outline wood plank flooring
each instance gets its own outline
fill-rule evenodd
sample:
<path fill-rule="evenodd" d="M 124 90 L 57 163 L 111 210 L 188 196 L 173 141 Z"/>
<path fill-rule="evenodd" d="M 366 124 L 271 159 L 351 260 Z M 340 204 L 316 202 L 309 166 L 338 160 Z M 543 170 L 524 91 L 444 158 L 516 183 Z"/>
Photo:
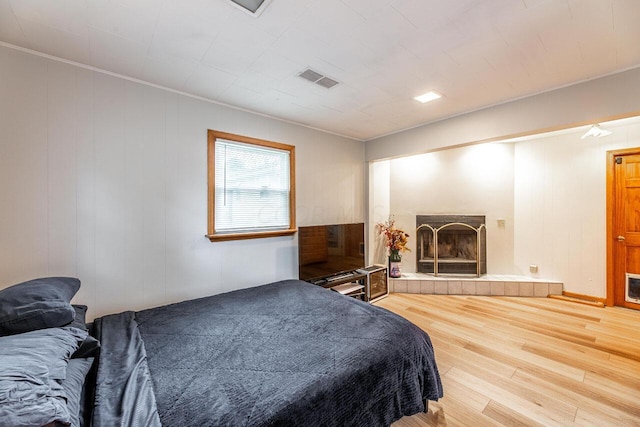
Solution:
<path fill-rule="evenodd" d="M 430 402 L 430 412 L 402 418 L 393 427 L 455 426 L 640 426 L 640 312 L 616 307 L 600 308 L 547 298 L 533 298 L 392 294 L 375 304 L 405 317 L 430 334 L 446 396 L 438 402 Z"/>

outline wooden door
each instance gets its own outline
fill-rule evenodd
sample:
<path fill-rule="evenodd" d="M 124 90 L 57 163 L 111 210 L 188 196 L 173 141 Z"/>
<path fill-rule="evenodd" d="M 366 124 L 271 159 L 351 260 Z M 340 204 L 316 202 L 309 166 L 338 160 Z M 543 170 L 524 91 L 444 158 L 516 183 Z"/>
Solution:
<path fill-rule="evenodd" d="M 608 273 L 607 284 L 607 305 L 621 306 L 640 310 L 640 304 L 625 300 L 626 273 L 640 274 L 640 148 L 635 149 L 614 151 L 608 152 L 607 191 L 607 268 Z"/>

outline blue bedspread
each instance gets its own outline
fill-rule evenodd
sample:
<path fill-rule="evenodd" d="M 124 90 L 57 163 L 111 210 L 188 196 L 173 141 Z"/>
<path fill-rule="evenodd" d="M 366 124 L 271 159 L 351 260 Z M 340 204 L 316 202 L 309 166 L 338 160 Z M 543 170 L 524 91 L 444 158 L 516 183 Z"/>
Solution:
<path fill-rule="evenodd" d="M 95 322 L 102 348 L 95 395 L 116 401 L 110 403 L 97 401 L 97 407 L 124 408 L 129 404 L 146 407 L 152 413 L 156 412 L 164 426 L 385 426 L 402 417 L 424 411 L 424 399 L 436 400 L 442 396 L 442 388 L 431 343 L 427 334 L 406 320 L 388 311 L 301 281 L 289 280 L 261 286 L 132 313 L 105 317 Z M 133 425 L 104 410 L 94 413 L 96 425 Z M 123 345 L 122 340 L 143 340 L 143 345 Z M 146 368 L 150 374 L 153 387 L 146 387 Z M 155 419 L 152 414 L 138 414 L 140 420 Z M 128 347 L 139 353 L 137 357 L 127 356 Z M 114 358 L 121 361 L 131 359 L 127 368 L 124 362 L 107 362 Z M 129 325 L 134 331 L 123 331 L 123 324 Z M 129 316 L 131 321 L 123 321 L 117 316 Z M 119 343 L 112 352 L 109 342 Z M 142 384 L 143 390 L 135 390 L 137 384 Z M 155 401 L 155 405 L 139 403 Z M 147 367 L 140 367 L 141 359 Z"/>

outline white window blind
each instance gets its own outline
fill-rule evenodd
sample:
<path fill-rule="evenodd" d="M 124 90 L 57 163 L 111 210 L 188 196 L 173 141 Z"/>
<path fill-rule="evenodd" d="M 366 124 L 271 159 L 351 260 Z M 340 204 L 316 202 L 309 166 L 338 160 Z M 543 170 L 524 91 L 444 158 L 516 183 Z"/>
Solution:
<path fill-rule="evenodd" d="M 290 175 L 290 153 L 286 150 L 218 139 L 215 143 L 215 227 L 216 233 L 231 233 L 288 229 L 290 225 L 290 216 L 289 195 L 291 190 Z"/>

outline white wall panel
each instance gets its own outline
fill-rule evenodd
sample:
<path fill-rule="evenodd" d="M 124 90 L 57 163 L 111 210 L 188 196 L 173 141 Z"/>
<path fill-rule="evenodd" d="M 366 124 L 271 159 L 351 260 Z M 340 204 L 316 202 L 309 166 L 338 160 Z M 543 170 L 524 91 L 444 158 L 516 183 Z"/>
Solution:
<path fill-rule="evenodd" d="M 145 107 L 143 122 L 147 125 L 142 136 L 137 154 L 141 166 L 139 208 L 140 221 L 138 226 L 140 251 L 143 255 L 141 266 L 142 274 L 140 280 L 144 290 L 144 305 L 153 307 L 162 301 L 166 291 L 165 252 L 166 244 L 166 215 L 165 211 L 166 203 L 165 197 L 166 189 L 166 142 L 165 131 L 166 127 L 165 98 L 165 93 L 160 90 L 144 87 L 144 103 Z"/>
<path fill-rule="evenodd" d="M 77 131 L 76 148 L 77 204 L 77 229 L 76 233 L 77 243 L 77 275 L 83 282 L 76 298 L 91 307 L 97 307 L 96 300 L 96 172 L 95 126 L 94 119 L 95 114 L 94 89 L 95 73 L 86 70 L 78 69 L 76 73 L 77 81 L 77 104 L 75 124 Z"/>
<path fill-rule="evenodd" d="M 580 139 L 583 130 L 550 137 L 543 137 L 515 143 L 514 180 L 515 185 L 514 210 L 515 219 L 514 260 L 517 273 L 546 279 L 563 281 L 567 291 L 602 297 L 606 295 L 606 151 L 640 146 L 640 125 L 619 124 L 606 127 L 614 131 L 613 135 L 600 139 Z M 538 274 L 531 274 L 528 267 L 533 264 L 538 265 Z"/>
<path fill-rule="evenodd" d="M 297 277 L 297 237 L 290 237 L 211 243 L 204 236 L 207 226 L 207 129 L 214 129 L 296 145 L 298 225 L 364 221 L 364 144 L 359 142 L 218 105 L 2 47 L 0 51 L 0 172 L 0 288 L 20 281 L 51 274 L 77 276 L 83 284 L 74 302 L 89 304 L 89 317 L 130 309 L 138 309 L 280 280 Z"/>
<path fill-rule="evenodd" d="M 124 101 L 126 97 L 126 81 L 97 74 L 94 81 L 95 123 L 95 155 L 96 239 L 96 302 L 102 312 L 112 312 L 119 309 L 123 301 L 136 301 L 132 297 L 129 285 L 130 276 L 125 269 L 127 255 L 126 250 L 125 216 L 126 212 L 125 197 L 128 185 L 126 181 L 125 115 Z"/>
<path fill-rule="evenodd" d="M 131 301 L 145 301 L 146 292 L 144 262 L 149 252 L 153 250 L 154 236 L 144 236 L 144 205 L 145 193 L 143 187 L 144 178 L 149 172 L 148 158 L 144 152 L 144 138 L 150 131 L 149 127 L 155 122 L 148 120 L 147 112 L 152 106 L 145 102 L 145 87 L 125 81 L 124 100 L 122 107 L 124 124 L 122 139 L 123 147 L 122 160 L 124 185 L 122 189 L 123 215 L 122 229 L 124 236 L 123 260 L 124 264 L 123 268 L 126 273 L 126 292 Z M 163 121 L 161 116 L 155 125 L 163 128 Z M 145 241 L 151 243 L 146 247 Z"/>
<path fill-rule="evenodd" d="M 75 143 L 77 136 L 77 126 L 76 122 L 77 106 L 76 74 L 74 67 L 62 63 L 51 62 L 47 63 L 47 136 L 45 141 L 47 145 L 47 188 L 48 274 L 54 276 L 64 275 L 66 271 L 76 273 L 77 231 L 77 178 L 76 159 L 77 148 Z"/>
<path fill-rule="evenodd" d="M 189 273 L 189 269 L 184 269 L 184 259 L 190 257 L 189 241 L 199 236 L 190 236 L 188 223 L 192 219 L 188 217 L 191 208 L 185 208 L 191 200 L 191 195 L 181 190 L 187 188 L 185 175 L 188 168 L 183 163 L 186 150 L 181 148 L 181 127 L 185 126 L 184 122 L 189 119 L 184 113 L 183 98 L 174 94 L 167 94 L 166 101 L 166 134 L 166 164 L 165 177 L 166 181 L 164 214 L 166 223 L 165 236 L 165 275 L 167 284 L 165 290 L 167 300 L 181 300 L 187 298 L 185 292 L 189 283 L 193 283 L 193 275 Z M 219 278 L 211 276 L 213 282 Z M 185 120 L 179 119 L 185 115 Z M 194 218 L 197 222 L 198 218 Z"/>
<path fill-rule="evenodd" d="M 390 161 L 369 162 L 369 223 L 372 225 L 369 227 L 368 240 L 370 242 L 369 259 L 368 264 L 386 264 L 388 255 L 384 241 L 375 229 L 375 224 L 383 222 L 387 220 L 391 214 L 390 197 Z"/>
<path fill-rule="evenodd" d="M 48 201 L 47 92 L 47 60 L 0 48 L 0 197 L 2 198 L 0 220 L 0 273 L 7 282 L 21 281 L 35 275 L 47 275 L 49 270 L 48 259 L 49 254 L 48 233 Z"/>

